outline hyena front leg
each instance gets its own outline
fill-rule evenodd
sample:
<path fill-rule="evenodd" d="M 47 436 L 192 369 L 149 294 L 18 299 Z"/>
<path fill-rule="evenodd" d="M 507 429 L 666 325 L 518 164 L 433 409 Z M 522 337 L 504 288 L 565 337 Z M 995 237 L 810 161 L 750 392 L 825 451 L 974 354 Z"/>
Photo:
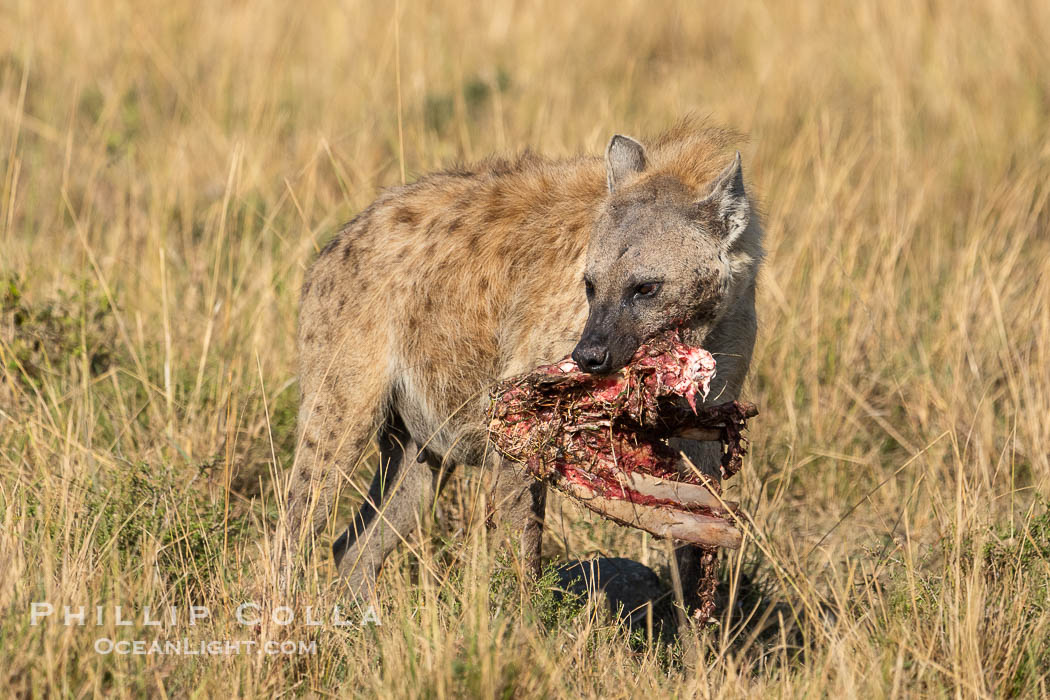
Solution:
<path fill-rule="evenodd" d="M 716 374 L 706 401 L 710 403 L 720 403 L 737 399 L 749 367 L 757 331 L 754 303 L 754 290 L 752 286 L 741 300 L 739 307 L 720 322 L 703 344 L 715 355 L 717 363 Z M 683 586 L 686 605 L 693 608 L 699 601 L 696 595 L 701 577 L 711 564 L 710 550 L 693 544 L 680 544 L 676 548 L 676 560 Z M 716 483 L 720 483 L 722 445 L 716 441 L 700 442 L 685 440 L 670 440 L 670 447 L 683 452 L 704 475 Z"/>
<path fill-rule="evenodd" d="M 342 536 L 333 544 L 333 552 L 338 563 L 340 575 L 346 579 L 351 590 L 358 594 L 368 594 L 373 588 L 384 559 L 402 542 L 411 540 L 433 506 L 436 490 L 437 475 L 429 464 L 419 462 L 419 448 L 408 434 L 403 422 L 396 413 L 391 413 L 379 436 L 380 460 L 368 493 L 353 522 Z"/>
<path fill-rule="evenodd" d="M 693 544 L 679 542 L 675 548 L 675 557 L 683 590 L 684 603 L 688 609 L 694 609 L 700 604 L 699 593 L 700 580 L 705 571 L 705 558 L 709 553 L 709 549 Z M 683 453 L 704 476 L 716 483 L 720 483 L 721 475 L 721 443 L 712 441 L 701 442 L 686 440 L 672 439 L 669 443 L 672 448 Z"/>
<path fill-rule="evenodd" d="M 519 466 L 502 459 L 497 455 L 492 455 L 494 479 L 490 494 L 488 523 L 490 527 L 504 530 L 510 533 L 516 553 L 534 575 L 539 575 L 541 568 L 541 551 L 546 499 L 546 484 L 537 480 Z"/>

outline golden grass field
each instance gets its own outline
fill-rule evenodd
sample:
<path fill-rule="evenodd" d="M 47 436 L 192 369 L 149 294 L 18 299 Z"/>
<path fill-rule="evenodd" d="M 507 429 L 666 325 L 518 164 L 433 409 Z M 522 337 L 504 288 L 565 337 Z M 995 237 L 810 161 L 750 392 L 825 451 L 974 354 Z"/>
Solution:
<path fill-rule="evenodd" d="M 457 697 L 806 696 L 1047 696 L 1050 684 L 1050 5 L 1044 2 L 903 3 L 437 2 L 163 2 L 156 0 L 5 0 L 0 8 L 0 686 L 16 696 L 332 695 Z M 626 632 L 597 604 L 555 600 L 549 583 L 523 580 L 464 506 L 478 473 L 462 472 L 446 492 L 426 538 L 388 561 L 378 592 L 381 627 L 239 626 L 232 610 L 269 585 L 261 571 L 277 515 L 274 474 L 285 475 L 293 459 L 296 388 L 294 334 L 299 284 L 318 247 L 382 188 L 443 165 L 528 146 L 546 154 L 600 153 L 612 133 L 655 133 L 690 112 L 748 133 L 743 166 L 765 214 L 769 253 L 760 288 L 760 334 L 746 396 L 760 406 L 744 471 L 730 484 L 755 521 L 745 548 L 722 561 L 727 582 L 746 573 L 755 584 L 715 629 L 689 631 L 673 644 Z M 602 554 L 632 556 L 668 576 L 666 545 L 551 497 L 544 553 L 553 561 Z M 313 639 L 315 654 L 185 656 L 96 653 L 99 639 Z M 133 624 L 64 625 L 53 617 L 31 625 L 33 603 L 125 609 Z M 324 609 L 343 595 L 322 545 L 301 595 Z M 147 627 L 140 610 L 178 606 L 179 626 Z M 343 494 L 341 525 L 368 476 L 365 464 Z M 183 619 L 188 605 L 207 605 L 213 616 L 192 627 Z"/>

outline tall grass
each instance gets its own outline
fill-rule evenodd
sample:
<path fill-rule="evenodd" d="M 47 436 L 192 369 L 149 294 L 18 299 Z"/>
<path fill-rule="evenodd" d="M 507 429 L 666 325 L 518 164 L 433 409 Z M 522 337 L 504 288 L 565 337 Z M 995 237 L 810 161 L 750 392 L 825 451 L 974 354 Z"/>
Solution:
<path fill-rule="evenodd" d="M 18 695 L 273 694 L 631 696 L 645 692 L 722 696 L 1047 695 L 1050 670 L 1050 163 L 1050 6 L 1043 2 L 891 3 L 450 2 L 342 3 L 9 0 L 0 7 L 0 575 L 0 684 Z M 747 393 L 764 411 L 752 427 L 753 451 L 733 488 L 755 521 L 748 544 L 723 562 L 726 581 L 746 579 L 720 625 L 669 645 L 625 630 L 598 607 L 554 596 L 551 578 L 525 582 L 467 516 L 475 474 L 465 471 L 446 493 L 427 537 L 392 558 L 377 593 L 381 627 L 239 626 L 231 611 L 259 595 L 257 576 L 276 514 L 272 480 L 292 463 L 296 392 L 293 343 L 299 281 L 316 250 L 381 188 L 441 165 L 526 146 L 553 155 L 599 151 L 613 132 L 655 132 L 690 111 L 750 133 L 743 166 L 766 212 L 769 256 L 760 291 L 761 332 Z M 600 553 L 632 556 L 668 574 L 665 547 L 553 498 L 544 552 L 554 561 Z M 186 656 L 98 654 L 95 640 L 159 638 L 316 640 L 314 654 Z M 329 561 L 320 556 L 304 595 L 321 610 L 343 599 Z M 89 607 L 87 625 L 29 624 L 33 601 Z M 178 606 L 179 626 L 143 625 L 142 608 Z M 363 468 L 343 494 L 344 519 L 368 475 Z M 191 627 L 184 619 L 189 605 L 207 605 L 213 617 Z M 114 605 L 135 613 L 131 627 L 116 625 Z M 109 611 L 101 627 L 90 624 L 96 604 Z"/>

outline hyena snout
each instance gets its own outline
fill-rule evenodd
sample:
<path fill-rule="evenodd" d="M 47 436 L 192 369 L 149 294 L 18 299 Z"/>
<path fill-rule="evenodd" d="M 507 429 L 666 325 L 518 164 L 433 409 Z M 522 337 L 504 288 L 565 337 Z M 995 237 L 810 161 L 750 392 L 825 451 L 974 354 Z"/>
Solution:
<path fill-rule="evenodd" d="M 611 369 L 610 354 L 607 345 L 584 338 L 580 342 L 573 351 L 572 357 L 580 369 L 588 373 L 599 374 L 608 373 Z"/>
<path fill-rule="evenodd" d="M 572 358 L 582 371 L 593 374 L 606 374 L 617 371 L 627 364 L 640 344 L 639 340 L 629 333 L 623 332 L 616 323 L 611 327 L 607 324 L 589 322 L 572 354 Z"/>

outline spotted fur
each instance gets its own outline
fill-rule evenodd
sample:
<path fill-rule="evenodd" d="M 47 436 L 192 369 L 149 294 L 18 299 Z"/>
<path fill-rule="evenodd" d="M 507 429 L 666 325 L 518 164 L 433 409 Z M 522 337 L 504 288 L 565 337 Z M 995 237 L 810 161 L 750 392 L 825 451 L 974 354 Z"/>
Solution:
<path fill-rule="evenodd" d="M 743 228 L 732 189 L 717 184 L 733 166 L 733 133 L 685 121 L 642 146 L 627 138 L 618 154 L 615 137 L 606 156 L 552 160 L 527 152 L 514 159 L 493 159 L 429 175 L 414 183 L 388 190 L 337 234 L 311 265 L 303 285 L 298 336 L 300 385 L 299 442 L 279 555 L 286 564 L 296 559 L 304 543 L 327 524 L 336 490 L 360 460 L 374 436 L 379 438 L 382 457 L 367 503 L 336 547 L 341 571 L 356 587 L 371 584 L 386 554 L 416 527 L 421 507 L 430 506 L 437 486 L 431 471 L 453 464 L 495 467 L 495 499 L 505 521 L 520 527 L 523 554 L 538 563 L 544 489 L 490 456 L 484 432 L 487 389 L 494 381 L 558 359 L 577 347 L 584 329 L 628 335 L 627 346 L 672 323 L 717 355 L 718 373 L 711 396 L 723 401 L 735 397 L 748 366 L 755 334 L 754 282 L 761 255 L 761 227 L 749 204 Z M 663 275 L 667 302 L 633 327 L 622 318 L 604 328 L 596 318 L 614 304 L 625 277 L 640 264 Z M 718 462 L 696 445 L 685 445 L 697 459 Z M 588 305 L 584 274 L 600 289 Z"/>

